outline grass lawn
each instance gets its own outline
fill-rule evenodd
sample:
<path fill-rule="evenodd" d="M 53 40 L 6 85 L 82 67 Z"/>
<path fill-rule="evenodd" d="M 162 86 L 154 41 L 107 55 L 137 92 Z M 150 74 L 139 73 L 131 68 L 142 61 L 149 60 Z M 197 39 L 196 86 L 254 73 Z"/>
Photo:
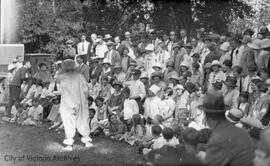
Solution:
<path fill-rule="evenodd" d="M 139 165 L 142 161 L 142 157 L 137 153 L 137 149 L 124 143 L 115 142 L 103 136 L 93 139 L 94 148 L 86 149 L 80 141 L 78 134 L 75 138 L 74 150 L 71 152 L 62 152 L 62 143 L 64 136 L 64 132 L 48 131 L 48 124 L 41 127 L 26 127 L 7 123 L 0 120 L 0 166 L 49 166 L 77 166 L 100 165 Z"/>

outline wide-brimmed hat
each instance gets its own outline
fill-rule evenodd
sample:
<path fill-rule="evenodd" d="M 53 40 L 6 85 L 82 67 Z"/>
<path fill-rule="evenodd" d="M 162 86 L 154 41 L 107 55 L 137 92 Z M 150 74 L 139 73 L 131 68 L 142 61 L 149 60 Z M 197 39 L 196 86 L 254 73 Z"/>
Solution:
<path fill-rule="evenodd" d="M 230 43 L 229 42 L 225 42 L 220 45 L 220 49 L 223 51 L 229 51 L 230 49 Z"/>
<path fill-rule="evenodd" d="M 99 59 L 97 58 L 91 58 L 89 62 L 92 63 L 98 63 L 99 61 Z"/>
<path fill-rule="evenodd" d="M 262 26 L 264 27 L 261 27 L 258 34 L 262 34 L 263 35 L 268 33 L 269 31 L 267 27 L 266 26 Z"/>
<path fill-rule="evenodd" d="M 261 42 L 261 48 L 269 48 L 270 46 L 270 39 L 264 38 L 266 39 L 262 39 Z"/>
<path fill-rule="evenodd" d="M 243 118 L 239 120 L 241 121 L 240 122 L 245 125 L 250 127 L 254 127 L 259 129 L 263 128 L 263 125 L 260 120 L 259 120 L 255 118 Z"/>
<path fill-rule="evenodd" d="M 66 41 L 66 44 L 73 44 L 73 41 L 70 39 Z"/>
<path fill-rule="evenodd" d="M 94 41 L 97 43 L 102 41 L 102 38 L 98 38 Z"/>
<path fill-rule="evenodd" d="M 122 68 L 122 65 L 119 63 L 117 63 L 114 65 L 114 69 L 118 68 Z"/>
<path fill-rule="evenodd" d="M 103 40 L 107 40 L 112 39 L 112 36 L 109 34 L 105 34 L 104 38 L 103 39 Z"/>
<path fill-rule="evenodd" d="M 193 58 L 200 58 L 200 55 L 197 53 L 195 53 L 190 56 Z"/>
<path fill-rule="evenodd" d="M 153 72 L 151 78 L 153 79 L 155 77 L 160 77 L 158 78 L 163 79 L 163 73 L 161 72 L 156 71 L 158 72 Z"/>
<path fill-rule="evenodd" d="M 146 51 L 154 51 L 155 46 L 152 44 L 148 44 L 145 48 Z"/>
<path fill-rule="evenodd" d="M 162 69 L 162 67 L 160 63 L 154 63 L 152 67 L 153 68 L 157 68 Z"/>
<path fill-rule="evenodd" d="M 172 50 L 176 48 L 181 48 L 181 46 L 177 43 L 173 43 L 172 46 Z"/>
<path fill-rule="evenodd" d="M 111 64 L 108 59 L 104 59 L 103 62 L 103 64 L 107 64 L 111 65 Z"/>
<path fill-rule="evenodd" d="M 62 64 L 63 61 L 59 60 L 54 63 L 57 65 Z"/>
<path fill-rule="evenodd" d="M 117 85 L 121 87 L 122 88 L 123 88 L 123 84 L 119 81 L 115 81 L 112 85 L 112 87 L 115 87 Z"/>
<path fill-rule="evenodd" d="M 140 77 L 140 79 L 149 79 L 148 74 L 145 72 L 143 72 Z"/>
<path fill-rule="evenodd" d="M 168 61 L 166 65 L 167 68 L 169 66 L 174 68 L 174 62 L 172 61 Z"/>
<path fill-rule="evenodd" d="M 192 47 L 191 43 L 187 43 L 183 46 L 186 48 L 192 49 Z"/>
<path fill-rule="evenodd" d="M 16 68 L 16 65 L 12 64 L 9 64 L 8 67 L 8 71 L 10 71 Z"/>
<path fill-rule="evenodd" d="M 245 113 L 241 110 L 237 108 L 233 108 L 229 110 L 228 109 L 225 113 L 225 116 L 228 121 L 232 123 L 237 123 L 239 122 L 242 117 L 243 119 L 244 114 Z"/>
<path fill-rule="evenodd" d="M 160 87 L 154 84 L 155 85 L 153 85 L 148 89 L 156 95 L 158 95 L 156 94 L 160 91 Z"/>
<path fill-rule="evenodd" d="M 168 79 L 171 80 L 175 80 L 179 82 L 180 78 L 176 75 L 174 74 Z"/>
<path fill-rule="evenodd" d="M 130 61 L 129 66 L 135 66 L 136 68 L 137 64 L 136 61 Z"/>
<path fill-rule="evenodd" d="M 254 40 L 250 43 L 247 44 L 250 48 L 258 50 L 259 49 L 261 49 L 261 40 L 260 39 L 256 39 Z"/>
<path fill-rule="evenodd" d="M 114 42 L 110 41 L 109 41 L 105 44 L 109 47 L 110 46 L 114 46 L 116 44 Z"/>
<path fill-rule="evenodd" d="M 224 80 L 224 84 L 230 87 L 234 87 L 233 88 L 237 86 L 237 81 L 236 77 L 232 76 L 227 76 L 225 82 Z"/>
<path fill-rule="evenodd" d="M 64 71 L 68 71 L 75 70 L 75 61 L 71 59 L 67 59 L 63 61 L 62 64 L 62 70 Z"/>
<path fill-rule="evenodd" d="M 203 104 L 198 106 L 198 108 L 203 110 L 204 112 L 209 113 L 224 113 L 230 108 L 224 104 L 224 96 L 219 92 L 208 92 L 203 98 Z"/>
<path fill-rule="evenodd" d="M 212 60 L 211 67 L 216 66 L 222 67 L 222 65 L 218 60 L 214 60 L 213 62 Z"/>
<path fill-rule="evenodd" d="M 180 65 L 180 67 L 186 67 L 188 70 L 189 66 L 189 63 L 185 61 L 183 61 Z"/>

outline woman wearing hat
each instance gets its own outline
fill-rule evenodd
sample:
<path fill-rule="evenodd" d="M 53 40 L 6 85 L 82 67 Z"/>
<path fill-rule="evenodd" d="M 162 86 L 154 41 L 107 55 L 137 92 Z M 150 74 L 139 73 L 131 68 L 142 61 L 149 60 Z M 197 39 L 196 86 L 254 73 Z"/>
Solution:
<path fill-rule="evenodd" d="M 225 105 L 230 106 L 232 108 L 237 108 L 238 106 L 238 101 L 239 93 L 240 93 L 238 89 L 236 88 L 237 86 L 237 81 L 236 77 L 231 76 L 227 76 L 226 80 L 224 82 L 225 88 L 223 90 L 224 99 Z"/>
<path fill-rule="evenodd" d="M 160 89 L 161 88 L 156 85 L 152 85 L 149 89 L 148 97 L 147 97 L 143 106 L 144 106 L 144 116 L 147 120 L 147 118 L 154 119 L 155 115 L 156 115 L 160 114 L 159 105 L 159 104 L 161 101 L 161 100 L 157 95 L 160 90 Z"/>
<path fill-rule="evenodd" d="M 123 86 L 121 82 L 115 81 L 112 85 L 113 89 L 114 87 L 114 92 L 110 97 L 109 101 L 108 102 L 108 110 L 109 114 L 114 113 L 116 113 L 120 118 L 120 113 L 121 109 L 120 108 L 124 100 L 123 97 L 121 89 L 123 88 Z"/>
<path fill-rule="evenodd" d="M 117 63 L 117 65 L 116 63 L 113 69 L 113 77 L 116 81 L 123 82 L 124 82 L 126 77 L 126 73 L 124 72 L 123 72 L 121 64 Z"/>
<path fill-rule="evenodd" d="M 190 66 L 188 62 L 187 61 L 183 61 L 180 65 L 180 70 L 179 74 L 180 76 L 184 75 L 182 76 L 187 75 L 191 75 L 191 72 L 189 70 L 189 66 Z"/>
<path fill-rule="evenodd" d="M 216 60 L 215 60 L 211 63 L 211 67 L 213 71 L 210 73 L 208 83 L 209 81 L 208 90 L 211 90 L 212 88 L 212 83 L 216 82 L 218 80 L 224 80 L 225 75 L 223 71 L 220 70 L 220 69 L 222 66 L 220 62 Z"/>
<path fill-rule="evenodd" d="M 169 85 L 170 81 L 171 80 L 169 80 L 171 76 L 175 75 L 179 75 L 178 74 L 174 69 L 174 62 L 170 61 L 168 61 L 166 67 L 165 71 L 164 72 L 164 81 L 166 85 Z"/>
<path fill-rule="evenodd" d="M 109 78 L 109 82 L 112 77 L 111 63 L 106 59 L 104 59 L 102 65 L 103 65 L 102 69 L 103 67 L 101 74 L 101 79 L 105 77 L 108 77 Z"/>
<path fill-rule="evenodd" d="M 267 86 L 264 82 L 260 81 L 252 86 L 254 86 L 253 90 L 254 89 L 255 94 L 257 94 L 257 98 L 255 100 L 251 105 L 250 110 L 248 116 L 248 117 L 253 118 L 255 118 L 259 120 L 262 120 L 263 116 L 264 117 L 268 110 L 269 104 L 270 102 L 269 97 L 266 92 L 268 91 L 268 87 Z"/>
<path fill-rule="evenodd" d="M 177 97 L 181 96 L 183 92 L 184 88 L 183 86 L 179 84 L 179 81 L 180 79 L 177 74 L 176 75 L 172 75 L 169 80 L 170 80 L 170 84 L 167 86 L 173 89 L 173 96 L 172 96 L 176 102 Z"/>
<path fill-rule="evenodd" d="M 162 95 L 163 91 L 166 87 L 166 85 L 163 80 L 163 74 L 160 72 L 154 72 L 154 74 L 153 72 L 151 76 L 151 80 L 153 84 L 153 85 L 157 85 L 161 90 L 160 92 L 162 92 L 162 93 L 160 93 L 157 95 L 161 97 Z"/>
<path fill-rule="evenodd" d="M 90 79 L 91 79 L 95 76 L 100 76 L 102 72 L 102 68 L 99 64 L 99 62 L 98 58 L 92 58 L 90 61 L 90 69 L 89 71 L 90 75 Z"/>
<path fill-rule="evenodd" d="M 87 90 L 87 84 L 83 76 L 79 73 L 75 71 L 75 62 L 72 60 L 65 60 L 63 63 L 63 68 L 61 72 L 57 73 L 56 80 L 60 82 L 61 86 L 61 99 L 59 111 L 63 122 L 65 133 L 65 140 L 62 142 L 67 146 L 63 149 L 71 151 L 74 140 L 73 139 L 76 133 L 76 129 L 82 136 L 81 141 L 86 145 L 84 146 L 89 147 L 93 146 L 91 143 L 91 139 L 89 136 L 90 132 L 89 123 L 89 117 L 88 106 L 87 95 L 88 97 Z"/>

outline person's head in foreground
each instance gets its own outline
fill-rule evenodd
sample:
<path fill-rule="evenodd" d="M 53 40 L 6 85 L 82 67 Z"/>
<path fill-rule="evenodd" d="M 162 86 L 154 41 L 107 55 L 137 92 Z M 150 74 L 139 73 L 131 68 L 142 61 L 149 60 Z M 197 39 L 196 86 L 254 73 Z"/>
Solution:
<path fill-rule="evenodd" d="M 93 119 L 96 113 L 95 109 L 91 108 L 89 110 L 89 118 L 92 119 Z"/>
<path fill-rule="evenodd" d="M 270 129 L 269 127 L 261 131 L 260 135 L 260 139 L 257 144 L 257 149 L 255 151 L 255 156 L 253 162 L 254 162 L 254 166 L 269 166 L 270 164 Z"/>

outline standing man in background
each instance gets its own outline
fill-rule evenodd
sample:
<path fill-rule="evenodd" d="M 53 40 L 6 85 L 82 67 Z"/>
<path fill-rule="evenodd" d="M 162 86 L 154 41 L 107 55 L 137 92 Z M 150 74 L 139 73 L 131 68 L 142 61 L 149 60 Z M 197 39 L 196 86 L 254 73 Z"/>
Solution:
<path fill-rule="evenodd" d="M 83 55 L 84 57 L 84 61 L 88 60 L 87 59 L 87 57 L 86 57 L 89 45 L 89 43 L 90 42 L 86 41 L 86 36 L 87 35 L 83 34 L 81 36 L 81 41 L 82 42 L 78 43 L 77 47 L 77 51 L 78 55 Z"/>

